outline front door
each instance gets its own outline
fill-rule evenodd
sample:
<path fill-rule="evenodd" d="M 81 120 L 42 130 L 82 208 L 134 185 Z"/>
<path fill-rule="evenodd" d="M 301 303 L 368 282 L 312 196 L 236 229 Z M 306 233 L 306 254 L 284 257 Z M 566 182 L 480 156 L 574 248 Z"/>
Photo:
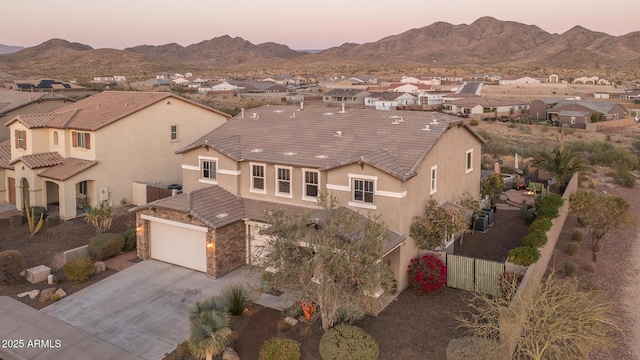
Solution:
<path fill-rule="evenodd" d="M 9 202 L 13 204 L 16 204 L 16 195 L 15 178 L 8 177 L 8 186 L 9 198 Z"/>

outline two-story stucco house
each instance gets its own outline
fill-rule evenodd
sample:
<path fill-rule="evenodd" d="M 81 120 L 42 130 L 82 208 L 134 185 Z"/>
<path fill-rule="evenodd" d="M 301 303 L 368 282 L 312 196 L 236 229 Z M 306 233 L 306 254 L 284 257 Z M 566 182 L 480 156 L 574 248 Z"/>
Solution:
<path fill-rule="evenodd" d="M 174 153 L 199 138 L 203 132 L 209 131 L 225 123 L 229 115 L 168 93 L 130 92 L 104 92 L 45 114 L 19 115 L 6 123 L 10 130 L 10 141 L 0 144 L 0 199 L 16 204 L 17 209 L 21 210 L 26 198 L 32 206 L 58 205 L 60 218 L 67 219 L 77 216 L 77 210 L 85 205 L 94 206 L 103 202 L 115 205 L 122 203 L 131 203 L 134 181 L 162 186 L 181 182 L 181 156 Z"/>
<path fill-rule="evenodd" d="M 317 199 L 320 192 L 327 191 L 338 197 L 342 205 L 365 216 L 378 215 L 388 228 L 386 254 L 382 260 L 393 270 L 400 290 L 407 286 L 406 266 L 419 252 L 409 233 L 414 216 L 422 215 L 429 198 L 433 198 L 442 203 L 455 203 L 467 192 L 479 198 L 481 146 L 484 140 L 459 118 L 435 112 L 382 112 L 369 109 L 347 109 L 343 111 L 329 111 L 325 108 L 300 108 L 288 106 L 265 106 L 237 116 L 181 150 L 184 187 L 184 194 L 156 201 L 139 208 L 137 212 L 139 258 L 153 258 L 205 272 L 210 276 L 217 277 L 245 264 L 260 265 L 259 249 L 266 241 L 258 231 L 265 225 L 265 210 L 282 208 L 293 214 L 318 211 Z"/>

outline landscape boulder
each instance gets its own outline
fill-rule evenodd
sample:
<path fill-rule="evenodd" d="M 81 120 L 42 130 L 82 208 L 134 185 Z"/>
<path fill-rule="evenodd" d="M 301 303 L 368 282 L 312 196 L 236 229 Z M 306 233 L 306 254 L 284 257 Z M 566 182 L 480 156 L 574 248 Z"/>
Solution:
<path fill-rule="evenodd" d="M 40 292 L 40 296 L 39 301 L 42 303 L 46 302 L 50 300 L 52 295 L 56 292 L 57 289 L 55 287 L 51 287 L 45 289 Z"/>

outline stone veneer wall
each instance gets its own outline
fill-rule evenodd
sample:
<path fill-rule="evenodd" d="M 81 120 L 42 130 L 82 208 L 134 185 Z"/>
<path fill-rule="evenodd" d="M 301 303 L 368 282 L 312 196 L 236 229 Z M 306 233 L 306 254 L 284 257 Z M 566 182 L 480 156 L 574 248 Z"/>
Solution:
<path fill-rule="evenodd" d="M 243 221 L 238 221 L 218 229 L 213 234 L 213 241 L 215 244 L 215 248 L 209 248 L 208 251 L 214 254 L 207 254 L 207 269 L 213 269 L 213 273 L 208 274 L 215 278 L 222 276 L 239 267 L 246 263 L 246 227 Z"/>

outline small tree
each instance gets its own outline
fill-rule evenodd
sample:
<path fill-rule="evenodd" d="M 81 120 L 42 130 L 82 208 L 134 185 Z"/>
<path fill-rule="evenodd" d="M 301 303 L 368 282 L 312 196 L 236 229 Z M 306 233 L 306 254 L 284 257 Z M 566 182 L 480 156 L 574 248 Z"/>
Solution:
<path fill-rule="evenodd" d="M 611 331 L 617 328 L 613 320 L 613 306 L 604 300 L 602 294 L 592 291 L 585 291 L 580 289 L 575 279 L 560 279 L 553 272 L 545 281 L 537 285 L 536 295 L 529 301 L 517 293 L 517 281 L 510 285 L 514 288 L 506 292 L 520 298 L 519 301 L 525 303 L 521 308 L 513 305 L 512 299 L 508 297 L 493 297 L 476 293 L 474 300 L 469 303 L 470 312 L 456 317 L 460 327 L 474 336 L 494 340 L 495 347 L 486 350 L 492 353 L 491 358 L 498 358 L 505 349 L 500 343 L 500 336 L 517 336 L 515 353 L 512 358 L 517 359 L 566 359 L 589 358 L 589 354 L 597 350 L 603 350 L 612 346 Z M 520 335 L 504 331 L 505 321 L 522 328 Z"/>
<path fill-rule="evenodd" d="M 451 208 L 447 208 L 438 204 L 435 199 L 430 199 L 425 207 L 424 216 L 416 216 L 410 228 L 410 235 L 415 241 L 419 248 L 430 250 L 444 247 L 449 236 L 458 233 L 464 233 L 469 231 L 469 215 L 463 210 L 459 210 Z"/>
<path fill-rule="evenodd" d="M 102 202 L 98 207 L 92 208 L 87 211 L 86 216 L 86 221 L 95 227 L 97 234 L 99 235 L 110 228 L 113 220 L 113 216 L 112 207 L 107 204 L 106 202 Z"/>
<path fill-rule="evenodd" d="M 229 327 L 229 316 L 221 302 L 216 298 L 211 298 L 201 303 L 197 302 L 191 310 L 189 316 L 189 320 L 191 327 L 191 331 L 190 336 L 187 341 L 189 348 L 193 355 L 201 358 L 203 357 L 209 360 L 224 350 L 228 341 L 231 331 Z"/>
<path fill-rule="evenodd" d="M 591 169 L 586 161 L 578 157 L 578 153 L 567 150 L 562 150 L 554 149 L 551 153 L 547 152 L 540 153 L 532 160 L 532 165 L 540 168 L 546 171 L 555 177 L 560 190 L 564 189 L 566 185 L 566 181 L 576 172 L 587 171 Z"/>
<path fill-rule="evenodd" d="M 305 298 L 317 305 L 323 328 L 328 329 L 338 322 L 339 318 L 351 318 L 364 313 L 366 309 L 375 310 L 378 304 L 375 298 L 379 291 L 391 288 L 392 276 L 389 267 L 380 261 L 384 253 L 386 228 L 377 218 L 369 219 L 341 206 L 336 197 L 323 193 L 318 197 L 322 210 L 316 213 L 319 217 L 312 219 L 308 214 L 298 218 L 293 217 L 280 210 L 268 211 L 268 222 L 271 226 L 262 232 L 269 236 L 263 256 L 263 266 L 276 270 L 272 279 L 280 285 L 301 287 Z"/>
<path fill-rule="evenodd" d="M 630 222 L 632 218 L 628 212 L 630 205 L 626 200 L 617 196 L 602 194 L 586 190 L 581 190 L 571 195 L 570 200 L 570 211 L 581 220 L 584 225 L 591 240 L 591 246 L 594 263 L 597 260 L 597 254 L 602 246 L 601 242 L 607 233 L 617 231 L 621 226 Z"/>
<path fill-rule="evenodd" d="M 497 194 L 501 193 L 503 191 L 504 183 L 504 179 L 500 173 L 495 173 L 490 176 L 481 182 L 481 191 L 483 196 L 488 196 L 491 201 L 493 201 L 493 197 Z"/>

